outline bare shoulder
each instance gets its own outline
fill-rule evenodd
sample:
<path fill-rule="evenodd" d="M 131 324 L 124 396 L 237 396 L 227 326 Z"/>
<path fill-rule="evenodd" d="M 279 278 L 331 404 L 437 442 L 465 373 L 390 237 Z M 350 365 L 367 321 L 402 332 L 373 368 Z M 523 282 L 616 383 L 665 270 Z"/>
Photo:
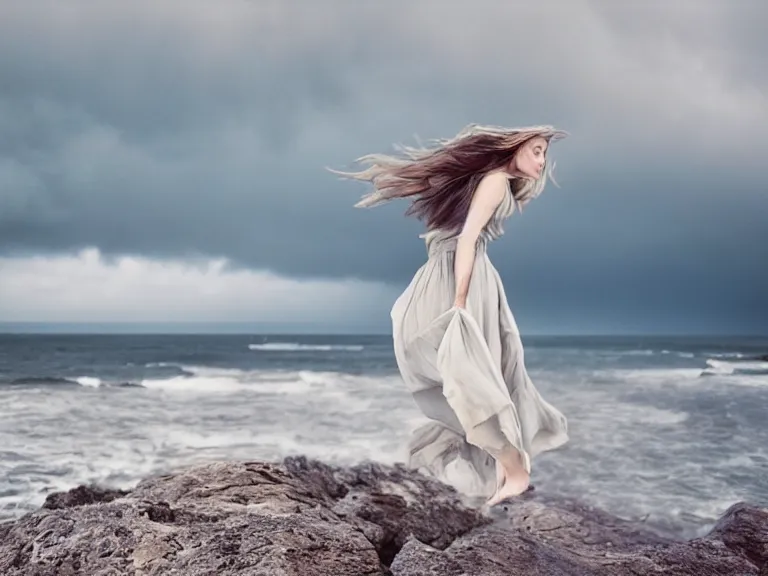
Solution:
<path fill-rule="evenodd" d="M 463 230 L 461 235 L 470 238 L 476 238 L 492 216 L 494 212 L 503 200 L 507 190 L 507 175 L 501 172 L 490 172 L 481 179 L 473 195 Z"/>
<path fill-rule="evenodd" d="M 497 205 L 502 201 L 507 190 L 508 184 L 508 177 L 504 172 L 498 171 L 493 171 L 484 175 L 480 181 L 475 192 L 473 201 Z"/>

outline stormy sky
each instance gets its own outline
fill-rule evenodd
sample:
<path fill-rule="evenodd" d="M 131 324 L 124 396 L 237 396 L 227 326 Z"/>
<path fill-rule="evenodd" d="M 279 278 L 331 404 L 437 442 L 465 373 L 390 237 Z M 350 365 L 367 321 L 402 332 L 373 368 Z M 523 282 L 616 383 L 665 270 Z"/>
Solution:
<path fill-rule="evenodd" d="M 0 322 L 243 322 L 321 330 L 388 331 L 390 306 L 425 258 L 421 222 L 404 218 L 405 201 L 368 211 L 352 208 L 366 186 L 338 179 L 324 168 L 351 169 L 355 157 L 437 137 L 450 137 L 469 122 L 513 126 L 550 123 L 572 134 L 552 148 L 558 184 L 505 223 L 506 235 L 489 249 L 522 330 L 529 333 L 768 333 L 768 190 L 762 165 L 768 153 L 767 5 L 761 0 L 684 0 L 665 2 L 475 0 L 471 2 L 317 0 L 146 0 L 87 2 L 83 0 L 0 0 Z"/>

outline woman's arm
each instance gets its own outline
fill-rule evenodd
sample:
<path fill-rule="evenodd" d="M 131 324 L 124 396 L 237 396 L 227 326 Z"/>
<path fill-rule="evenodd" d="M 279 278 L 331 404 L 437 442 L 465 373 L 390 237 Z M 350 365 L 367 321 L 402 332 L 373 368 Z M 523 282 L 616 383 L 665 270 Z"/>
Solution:
<path fill-rule="evenodd" d="M 478 185 L 472 199 L 466 221 L 458 240 L 457 244 L 454 268 L 456 291 L 454 305 L 461 308 L 465 307 L 473 267 L 476 253 L 476 243 L 480 233 L 489 220 L 495 210 L 502 201 L 507 190 L 507 175 L 501 172 L 495 172 L 485 176 Z"/>

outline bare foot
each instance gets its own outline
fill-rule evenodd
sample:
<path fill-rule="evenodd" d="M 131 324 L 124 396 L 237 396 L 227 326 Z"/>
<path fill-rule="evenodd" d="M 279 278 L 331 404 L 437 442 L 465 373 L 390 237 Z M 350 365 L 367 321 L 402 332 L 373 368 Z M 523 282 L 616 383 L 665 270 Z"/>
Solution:
<path fill-rule="evenodd" d="M 530 482 L 529 474 L 522 469 L 517 469 L 514 474 L 510 474 L 502 470 L 503 478 L 500 483 L 497 477 L 497 488 L 496 492 L 486 503 L 487 506 L 493 506 L 509 498 L 522 494 L 529 488 Z"/>

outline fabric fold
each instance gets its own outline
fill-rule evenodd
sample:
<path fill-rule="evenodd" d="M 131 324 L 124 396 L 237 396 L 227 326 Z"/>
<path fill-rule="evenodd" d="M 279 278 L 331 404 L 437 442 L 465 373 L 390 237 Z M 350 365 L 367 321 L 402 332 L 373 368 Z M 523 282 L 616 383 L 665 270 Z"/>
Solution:
<path fill-rule="evenodd" d="M 473 317 L 464 308 L 452 307 L 432 321 L 427 329 L 417 335 L 409 347 L 424 359 L 434 358 L 435 364 L 427 364 L 431 369 L 428 375 L 441 383 L 442 394 L 458 419 L 467 441 L 492 455 L 498 454 L 512 447 L 520 451 L 527 471 L 530 471 L 530 459 L 523 443 L 519 416 L 511 398 L 499 367 L 494 361 L 481 331 Z"/>

